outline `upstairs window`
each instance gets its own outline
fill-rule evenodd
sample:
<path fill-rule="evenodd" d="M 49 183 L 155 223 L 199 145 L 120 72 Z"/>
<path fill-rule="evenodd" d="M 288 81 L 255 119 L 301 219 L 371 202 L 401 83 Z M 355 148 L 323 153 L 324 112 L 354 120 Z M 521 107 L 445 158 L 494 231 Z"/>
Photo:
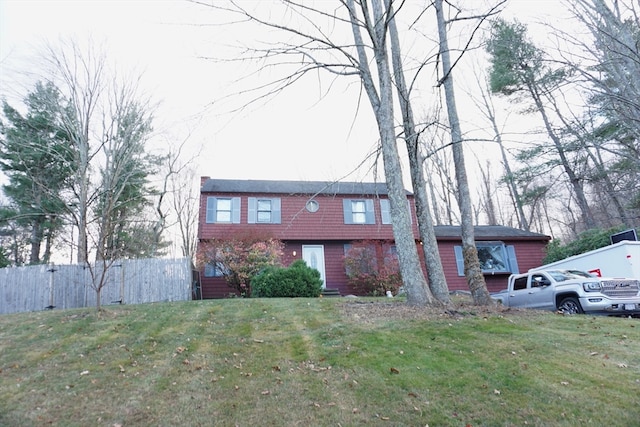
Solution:
<path fill-rule="evenodd" d="M 515 247 L 510 245 L 506 245 L 502 242 L 496 241 L 488 242 L 476 242 L 476 246 L 478 253 L 478 257 L 483 274 L 497 274 L 519 273 L 515 251 Z M 462 246 L 454 246 L 457 267 L 459 276 L 464 276 L 464 264 L 462 250 Z"/>
<path fill-rule="evenodd" d="M 257 222 L 266 223 L 272 223 L 272 201 L 268 199 L 266 200 L 262 200 L 258 199 L 257 202 Z"/>
<path fill-rule="evenodd" d="M 390 204 L 388 199 L 380 199 L 379 201 L 380 205 L 381 219 L 382 224 L 391 224 Z"/>
<path fill-rule="evenodd" d="M 277 224 L 281 223 L 281 198 L 260 198 L 250 197 L 248 200 L 248 223 L 254 224 L 254 223 Z"/>
<path fill-rule="evenodd" d="M 382 224 L 392 224 L 391 217 L 390 207 L 390 203 L 388 199 L 379 199 L 380 206 L 381 220 Z M 411 207 L 412 209 L 411 203 L 407 200 L 408 207 L 411 214 Z M 410 220 L 413 224 L 413 217 L 410 213 Z"/>
<path fill-rule="evenodd" d="M 241 203 L 239 197 L 228 198 L 220 197 L 207 197 L 206 218 L 206 223 L 229 223 L 240 224 L 240 209 Z"/>
<path fill-rule="evenodd" d="M 364 200 L 360 200 L 356 201 L 351 201 L 352 215 L 352 219 L 354 223 L 362 224 L 366 223 L 366 211 L 365 204 Z"/>
<path fill-rule="evenodd" d="M 343 199 L 344 221 L 345 224 L 375 224 L 374 209 L 373 200 L 357 199 Z"/>

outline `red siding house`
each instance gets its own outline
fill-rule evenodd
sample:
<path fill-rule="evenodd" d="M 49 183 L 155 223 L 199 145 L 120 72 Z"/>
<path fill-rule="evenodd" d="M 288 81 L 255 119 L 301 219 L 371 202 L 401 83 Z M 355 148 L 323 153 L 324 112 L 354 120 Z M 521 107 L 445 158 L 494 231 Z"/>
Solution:
<path fill-rule="evenodd" d="M 226 180 L 201 177 L 201 184 L 198 238 L 200 243 L 212 239 L 230 238 L 240 232 L 254 232 L 261 235 L 270 235 L 284 242 L 284 264 L 288 265 L 296 259 L 302 259 L 320 271 L 325 288 L 338 290 L 342 296 L 357 293 L 348 283 L 343 259 L 347 248 L 355 241 L 378 241 L 380 246 L 393 244 L 393 237 L 386 183 L 240 180 Z M 489 290 L 496 291 L 506 288 L 508 275 L 539 266 L 544 256 L 544 249 L 551 237 L 502 226 L 476 226 L 475 234 L 479 255 Z M 462 269 L 460 226 L 436 226 L 435 231 L 446 277 L 450 291 L 468 290 Z M 221 298 L 229 295 L 232 290 L 214 266 L 204 266 L 200 273 L 203 298 Z M 407 200 L 411 207 L 413 228 L 417 246 L 421 244 L 418 238 L 413 195 L 407 191 Z"/>

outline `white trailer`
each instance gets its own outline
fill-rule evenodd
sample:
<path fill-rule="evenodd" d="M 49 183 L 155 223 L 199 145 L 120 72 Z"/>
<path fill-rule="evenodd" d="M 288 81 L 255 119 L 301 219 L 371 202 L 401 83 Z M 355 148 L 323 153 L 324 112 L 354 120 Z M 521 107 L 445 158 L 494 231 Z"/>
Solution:
<path fill-rule="evenodd" d="M 622 241 L 617 243 L 581 254 L 577 255 L 539 267 L 529 270 L 531 271 L 557 269 L 586 271 L 600 277 L 619 278 L 634 278 L 640 280 L 640 241 Z"/>

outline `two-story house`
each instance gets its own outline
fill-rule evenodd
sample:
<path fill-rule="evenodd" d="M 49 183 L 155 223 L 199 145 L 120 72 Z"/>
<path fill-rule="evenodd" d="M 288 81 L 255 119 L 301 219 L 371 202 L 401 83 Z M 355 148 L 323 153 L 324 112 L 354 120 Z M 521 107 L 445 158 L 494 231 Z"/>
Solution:
<path fill-rule="evenodd" d="M 259 234 L 275 237 L 284 243 L 284 264 L 288 265 L 296 259 L 302 259 L 320 272 L 325 287 L 339 290 L 342 295 L 356 293 L 348 284 L 344 261 L 345 252 L 354 241 L 378 242 L 382 245 L 393 246 L 393 237 L 386 183 L 289 181 L 227 180 L 202 177 L 198 236 L 200 243 L 210 239 L 224 239 L 252 230 Z M 550 238 L 544 235 L 501 226 L 478 226 L 475 230 L 479 254 L 489 291 L 505 289 L 508 275 L 539 266 L 544 255 L 544 249 Z M 460 226 L 436 226 L 436 235 L 445 273 L 450 290 L 467 290 L 462 261 Z M 200 273 L 203 298 L 227 297 L 231 291 L 216 266 L 205 266 Z M 407 203 L 411 206 L 413 228 L 417 246 L 421 244 L 418 235 L 413 195 L 407 191 Z"/>

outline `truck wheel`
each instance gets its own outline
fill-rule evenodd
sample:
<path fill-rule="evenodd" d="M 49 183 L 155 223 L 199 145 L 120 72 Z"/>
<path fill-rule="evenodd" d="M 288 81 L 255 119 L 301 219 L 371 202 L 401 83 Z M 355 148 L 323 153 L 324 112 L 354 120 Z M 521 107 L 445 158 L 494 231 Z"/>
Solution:
<path fill-rule="evenodd" d="M 557 310 L 565 314 L 582 314 L 583 312 L 582 308 L 577 298 L 572 297 L 568 297 L 563 299 L 560 303 Z"/>

